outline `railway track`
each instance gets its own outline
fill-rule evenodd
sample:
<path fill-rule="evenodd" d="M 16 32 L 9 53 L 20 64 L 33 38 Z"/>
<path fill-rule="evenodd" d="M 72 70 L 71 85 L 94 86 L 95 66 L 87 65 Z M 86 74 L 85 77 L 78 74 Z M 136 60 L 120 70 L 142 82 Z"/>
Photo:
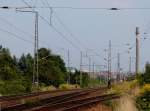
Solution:
<path fill-rule="evenodd" d="M 27 111 L 76 111 L 77 109 L 82 107 L 85 106 L 93 104 L 104 101 L 106 101 L 114 99 L 119 99 L 117 98 L 121 97 L 115 94 L 107 94 L 109 95 L 95 96 L 86 98 L 78 99 L 67 101 L 62 102 L 54 104 L 49 105 L 51 104 L 44 105 L 41 107 L 34 108 L 29 110 L 24 110 Z"/>
<path fill-rule="evenodd" d="M 55 96 L 45 99 L 41 100 L 29 105 L 27 104 L 18 105 L 14 106 L 8 107 L 2 110 L 3 111 L 14 111 L 12 110 L 17 111 L 24 111 L 24 110 L 28 111 L 32 110 L 31 111 L 35 109 L 40 108 L 46 105 L 50 106 L 53 105 L 60 103 L 63 103 L 64 101 L 68 101 L 72 100 L 76 98 L 83 97 L 89 95 L 91 93 L 99 91 L 99 92 L 103 92 L 107 89 L 105 88 L 96 88 L 94 89 L 86 89 L 79 91 L 66 94 L 62 94 L 62 95 Z"/>
<path fill-rule="evenodd" d="M 68 91 L 66 92 L 73 91 L 78 91 L 79 90 L 80 91 L 82 89 L 73 89 L 69 90 L 56 90 L 50 91 L 38 92 L 30 93 L 26 93 L 18 95 L 2 96 L 0 98 L 0 102 L 6 100 L 10 100 L 17 99 L 30 97 L 37 96 L 45 94 L 47 94 L 59 92 L 64 92 Z"/>
<path fill-rule="evenodd" d="M 83 89 L 81 90 L 75 91 L 68 93 L 63 94 L 50 97 L 49 97 L 45 99 L 38 100 L 37 102 L 33 102 L 33 103 L 29 105 L 30 104 L 16 104 L 8 106 L 4 108 L 2 108 L 2 111 L 14 111 L 12 110 L 17 111 L 21 111 L 25 110 L 29 111 L 29 109 L 31 109 L 35 107 L 43 106 L 44 103 L 44 105 L 47 104 L 51 104 L 51 105 L 59 103 L 64 101 L 68 101 L 75 98 L 86 96 L 91 93 L 94 92 L 99 91 L 103 92 L 102 91 L 106 90 L 105 86 L 104 88 L 87 89 Z"/>
<path fill-rule="evenodd" d="M 4 96 L 0 97 L 0 101 L 1 109 L 2 109 L 15 106 L 20 105 L 25 103 L 25 101 L 34 100 L 39 100 L 54 96 L 58 95 L 71 93 L 75 92 L 79 92 L 83 89 L 75 89 L 71 90 L 57 90 L 51 91 L 41 92 L 31 93 L 19 95 L 8 96 Z"/>
<path fill-rule="evenodd" d="M 58 109 L 52 110 L 54 111 L 59 111 L 57 110 L 61 111 L 59 110 L 64 111 L 71 111 L 76 110 L 80 108 L 85 106 L 94 104 L 100 102 L 111 100 L 120 98 L 120 96 L 113 94 L 109 94 L 111 95 L 105 95 L 92 97 L 83 99 L 80 100 L 80 99 L 76 101 L 72 101 L 71 104 L 72 102 L 74 103 L 70 105 L 72 106 L 67 106 L 68 104 L 69 103 L 65 104 L 65 106 L 61 109 L 56 110 Z"/>

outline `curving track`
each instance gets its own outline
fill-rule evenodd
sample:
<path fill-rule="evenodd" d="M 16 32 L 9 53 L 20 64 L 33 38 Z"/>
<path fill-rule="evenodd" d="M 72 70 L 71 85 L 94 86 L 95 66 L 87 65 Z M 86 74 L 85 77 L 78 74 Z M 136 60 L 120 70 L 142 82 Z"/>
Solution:
<path fill-rule="evenodd" d="M 38 100 L 39 101 L 34 101 L 33 103 L 29 105 L 30 104 L 22 104 L 18 105 L 10 106 L 6 108 L 3 108 L 2 111 L 73 111 L 79 108 L 80 107 L 92 104 L 96 104 L 95 103 L 108 100 L 113 99 L 119 98 L 119 96 L 114 94 L 104 95 L 102 94 L 108 89 L 105 87 L 101 88 L 89 89 L 86 89 L 78 90 L 67 93 L 61 93 L 63 94 L 53 96 Z"/>
<path fill-rule="evenodd" d="M 29 100 L 35 101 L 48 98 L 49 97 L 57 96 L 59 95 L 66 94 L 70 93 L 77 92 L 81 91 L 81 89 L 75 89 L 71 90 L 58 90 L 50 91 L 42 92 L 30 93 L 19 95 L 8 96 L 4 96 L 0 97 L 0 102 L 1 108 L 2 110 L 7 108 L 21 105 L 25 103 L 25 101 L 31 101 Z"/>
<path fill-rule="evenodd" d="M 85 106 L 93 104 L 100 102 L 114 99 L 118 99 L 120 96 L 113 94 L 108 94 L 110 95 L 106 95 L 98 96 L 90 97 L 82 99 L 78 99 L 67 101 L 62 102 L 51 105 L 50 104 L 44 105 L 41 107 L 34 108 L 27 111 L 76 111 L 77 109 L 82 107 Z"/>

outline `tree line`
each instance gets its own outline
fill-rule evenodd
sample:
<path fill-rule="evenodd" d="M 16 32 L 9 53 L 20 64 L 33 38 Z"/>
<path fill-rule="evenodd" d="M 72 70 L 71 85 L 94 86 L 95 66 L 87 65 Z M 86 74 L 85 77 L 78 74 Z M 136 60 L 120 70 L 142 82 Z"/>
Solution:
<path fill-rule="evenodd" d="M 30 53 L 26 54 L 22 54 L 21 57 L 17 58 L 16 56 L 11 54 L 8 48 L 3 48 L 5 47 L 0 46 L 0 94 L 4 95 L 31 92 L 32 90 L 33 71 L 34 59 L 35 59 Z M 59 87 L 59 85 L 67 82 L 68 78 L 69 74 L 70 76 L 70 83 L 73 84 L 80 84 L 80 71 L 76 70 L 75 71 L 74 73 L 70 72 L 68 72 L 65 66 L 65 62 L 63 60 L 59 55 L 53 54 L 51 50 L 46 48 L 40 48 L 38 51 L 39 59 L 38 57 L 39 69 L 39 80 L 40 86 L 42 85 L 47 86 L 52 85 L 56 87 Z M 89 78 L 88 74 L 84 73 L 83 74 L 83 80 L 82 78 L 83 87 L 87 87 Z"/>

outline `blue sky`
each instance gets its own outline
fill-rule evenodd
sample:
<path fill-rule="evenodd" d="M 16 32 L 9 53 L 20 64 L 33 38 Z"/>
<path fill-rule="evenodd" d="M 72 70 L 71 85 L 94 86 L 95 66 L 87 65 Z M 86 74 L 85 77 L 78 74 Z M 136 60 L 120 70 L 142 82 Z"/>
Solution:
<path fill-rule="evenodd" d="M 54 53 L 61 54 L 62 58 L 67 62 L 67 50 L 70 49 L 71 62 L 71 66 L 79 67 L 80 55 L 80 51 L 83 51 L 84 55 L 87 51 L 89 55 L 92 55 L 91 60 L 97 64 L 105 64 L 105 61 L 103 59 L 106 55 L 104 49 L 108 48 L 108 41 L 111 40 L 112 42 L 112 57 L 117 57 L 117 52 L 121 53 L 121 67 L 125 70 L 123 71 L 128 71 L 128 67 L 129 59 L 128 61 L 129 54 L 125 52 L 127 51 L 127 46 L 124 44 L 130 43 L 131 45 L 135 44 L 135 27 L 140 27 L 141 37 L 146 36 L 147 38 L 145 41 L 141 40 L 141 70 L 143 70 L 145 62 L 150 60 L 150 56 L 149 45 L 150 40 L 149 36 L 150 30 L 150 10 L 120 10 L 116 11 L 106 10 L 86 10 L 64 9 L 53 9 L 54 11 L 52 18 L 52 25 L 64 35 L 67 39 L 80 48 L 78 50 L 74 47 L 57 33 L 48 25 L 43 20 L 39 19 L 39 31 L 40 47 L 46 47 L 51 49 Z M 15 12 L 15 10 L 6 10 L 0 9 L 0 42 L 3 46 L 8 47 L 13 54 L 19 56 L 23 53 L 33 53 L 33 45 L 32 43 L 34 39 L 34 18 L 33 14 Z M 94 8 L 98 7 L 101 8 L 109 8 L 113 7 L 122 8 L 150 8 L 150 0 L 47 0 L 51 6 L 59 6 L 85 8 L 89 7 Z M 0 6 L 8 5 L 11 6 L 27 6 L 20 0 L 0 0 Z M 36 9 L 48 22 L 50 18 L 50 13 L 49 9 Z M 41 0 L 26 0 L 30 5 L 43 6 Z M 27 40 L 31 41 L 31 43 L 26 42 L 14 37 L 10 34 L 6 33 L 6 31 L 11 32 Z M 131 55 L 133 58 L 132 71 L 134 71 L 134 67 L 135 47 L 131 51 Z M 112 65 L 114 72 L 116 69 L 116 63 L 117 61 L 116 58 L 112 60 Z M 59 18 L 67 28 L 68 31 L 72 33 L 73 37 L 64 28 L 60 22 L 57 18 Z M 84 64 L 88 64 L 88 59 L 84 57 L 83 62 Z M 95 53 L 93 51 L 101 55 L 99 56 L 95 56 Z M 15 27 L 7 23 L 8 22 L 16 26 Z M 148 33 L 145 36 L 144 33 Z"/>

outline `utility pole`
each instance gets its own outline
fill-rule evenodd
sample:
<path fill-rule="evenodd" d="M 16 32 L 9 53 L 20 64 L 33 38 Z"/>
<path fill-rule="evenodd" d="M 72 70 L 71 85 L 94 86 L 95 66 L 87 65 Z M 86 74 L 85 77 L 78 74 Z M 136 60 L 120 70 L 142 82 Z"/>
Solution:
<path fill-rule="evenodd" d="M 33 85 L 36 85 L 38 90 L 39 88 L 39 64 L 38 63 L 39 59 L 38 55 L 39 57 L 38 53 L 39 45 L 39 39 L 38 34 L 39 36 L 38 25 L 38 12 L 36 11 L 29 11 L 17 10 L 15 11 L 22 12 L 34 13 L 35 15 L 35 30 L 34 35 L 35 33 L 34 42 L 34 58 L 33 73 L 33 78 L 32 79 Z"/>
<path fill-rule="evenodd" d="M 129 74 L 131 74 L 131 69 L 132 65 L 131 67 L 132 63 L 132 59 L 130 55 L 129 58 Z"/>
<path fill-rule="evenodd" d="M 91 58 L 89 56 L 89 77 L 91 73 Z"/>
<path fill-rule="evenodd" d="M 91 66 L 93 66 L 92 71 L 93 69 L 92 74 L 93 72 L 92 76 L 93 74 L 92 78 L 94 81 L 95 77 L 95 63 L 93 61 L 93 65 Z M 94 87 L 94 83 L 92 86 Z"/>
<path fill-rule="evenodd" d="M 83 55 L 81 50 L 80 55 L 80 86 L 82 86 L 82 63 Z"/>
<path fill-rule="evenodd" d="M 103 59 L 107 62 L 107 73 L 106 82 L 108 86 L 109 79 L 109 75 L 110 65 L 110 61 L 109 52 L 109 48 L 104 50 L 106 54 L 107 57 Z"/>
<path fill-rule="evenodd" d="M 70 81 L 70 52 L 68 48 L 68 71 L 69 73 L 67 82 L 69 85 Z"/>
<path fill-rule="evenodd" d="M 33 11 L 35 10 L 29 11 L 24 11 L 19 9 L 21 9 L 30 8 L 28 7 L 15 7 L 4 6 L 0 7 L 0 8 L 5 9 L 10 9 L 14 8 L 15 10 L 19 12 L 23 12 L 34 13 L 35 15 L 35 32 L 34 47 L 34 59 L 33 74 L 33 80 L 32 81 L 35 86 L 36 83 L 38 89 L 39 87 L 39 74 L 38 59 L 38 50 L 39 44 L 38 40 L 39 42 L 38 37 L 38 11 Z"/>
<path fill-rule="evenodd" d="M 110 60 L 110 80 L 111 78 L 111 63 L 112 65 L 111 61 L 112 63 L 111 58 L 111 39 L 109 42 L 109 51 L 110 55 L 109 53 L 110 58 L 109 56 Z"/>
<path fill-rule="evenodd" d="M 23 12 L 30 12 L 35 13 L 35 31 L 34 46 L 34 59 L 33 74 L 33 84 L 37 86 L 38 89 L 39 87 L 39 69 L 38 60 L 39 62 L 38 57 L 38 50 L 39 44 L 38 40 L 39 42 L 38 37 L 38 12 L 34 11 L 20 11 Z"/>
<path fill-rule="evenodd" d="M 108 86 L 110 89 L 111 85 L 111 40 L 109 40 L 109 44 L 108 57 Z"/>
<path fill-rule="evenodd" d="M 23 12 L 30 12 L 35 13 L 35 31 L 34 46 L 34 59 L 33 74 L 33 84 L 37 86 L 38 89 L 39 87 L 39 69 L 38 60 L 39 62 L 38 57 L 39 59 L 38 54 L 39 41 L 38 38 L 38 12 L 34 11 L 20 11 Z"/>
<path fill-rule="evenodd" d="M 91 74 L 91 58 L 89 56 L 89 79 L 88 86 L 90 84 Z"/>
<path fill-rule="evenodd" d="M 108 55 L 107 61 L 108 67 L 107 65 L 108 69 L 108 74 L 107 77 L 108 75 L 107 79 L 107 83 L 109 80 L 109 75 L 110 71 L 109 73 L 110 69 L 110 60 L 109 55 L 109 51 L 108 49 L 108 53 L 107 57 Z"/>
<path fill-rule="evenodd" d="M 37 72 L 36 76 L 37 74 L 36 82 L 37 80 L 37 87 L 39 87 L 39 62 L 38 64 L 39 59 L 38 61 L 39 57 L 38 56 L 39 56 L 38 52 L 39 46 L 39 39 L 38 34 L 39 36 L 38 29 L 38 13 L 36 11 L 36 19 L 35 23 L 36 31 L 36 47 L 37 53 L 37 57 L 36 60 L 37 58 L 37 63 L 36 68 L 37 66 L 36 74 Z"/>
<path fill-rule="evenodd" d="M 95 76 L 95 63 L 93 61 L 93 80 Z"/>
<path fill-rule="evenodd" d="M 118 53 L 117 56 L 117 81 L 121 80 L 120 79 L 120 53 Z"/>
<path fill-rule="evenodd" d="M 129 57 L 129 70 L 128 74 L 131 74 L 131 68 L 132 62 L 131 64 L 132 60 L 130 53 L 130 49 L 131 51 L 130 47 L 128 51 Z"/>
<path fill-rule="evenodd" d="M 139 44 L 140 40 L 140 34 L 139 29 L 140 28 L 136 27 L 136 65 L 135 70 L 137 75 L 139 72 L 140 58 L 140 42 Z"/>

